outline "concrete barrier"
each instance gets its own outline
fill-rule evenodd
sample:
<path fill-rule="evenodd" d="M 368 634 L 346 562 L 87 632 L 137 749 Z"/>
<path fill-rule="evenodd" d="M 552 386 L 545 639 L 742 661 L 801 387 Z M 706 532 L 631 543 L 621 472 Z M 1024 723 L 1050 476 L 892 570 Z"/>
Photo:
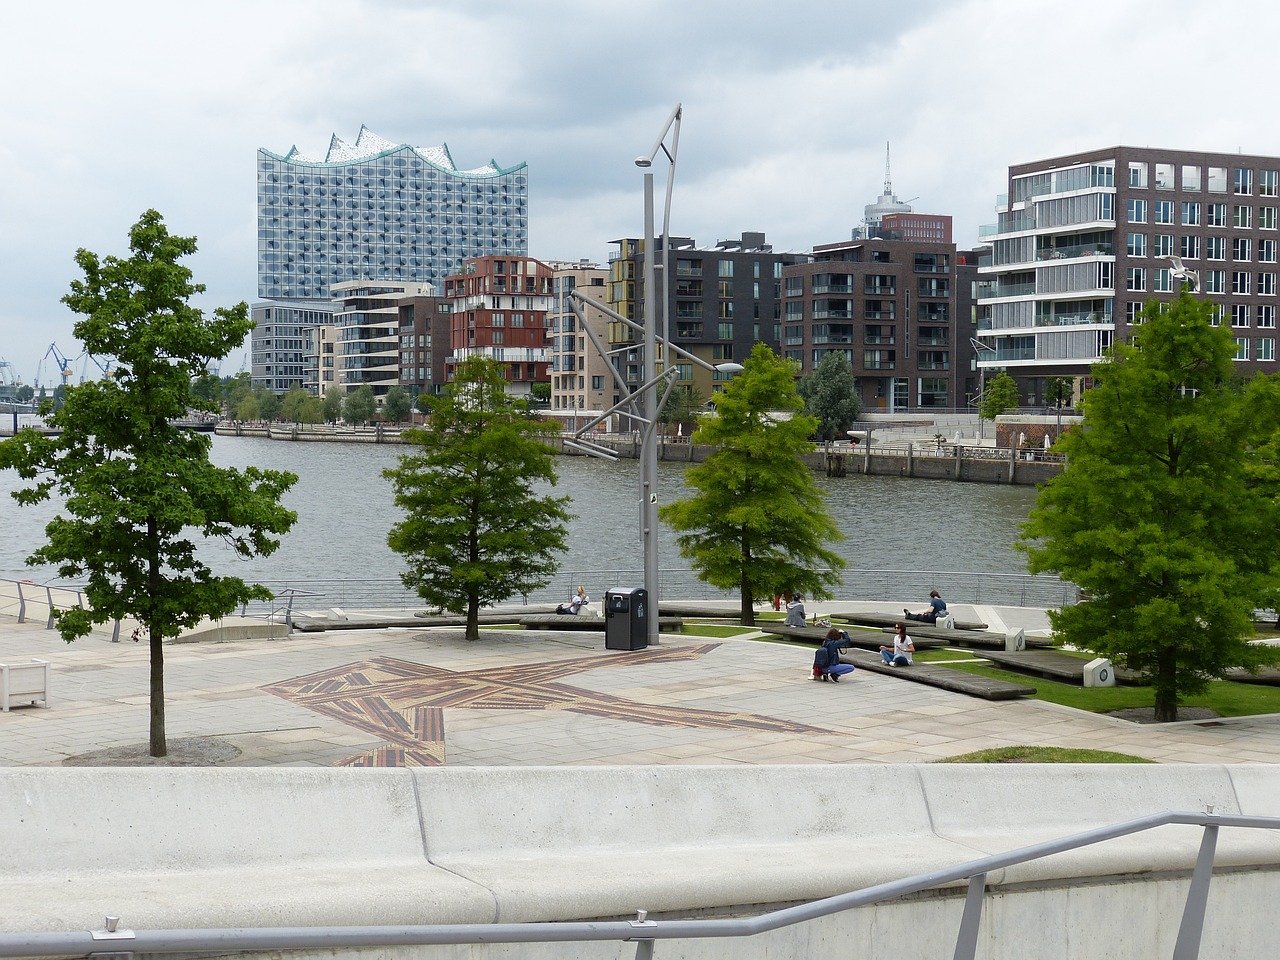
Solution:
<path fill-rule="evenodd" d="M 0 930 L 15 932 L 94 929 L 108 913 L 133 929 L 545 921 L 633 917 L 637 908 L 689 917 L 741 916 L 954 865 L 1050 839 L 1166 810 L 1280 816 L 1280 769 L 1269 767 L 1081 765 L 766 765 L 746 767 L 440 768 L 413 770 L 102 768 L 0 770 L 0 843 L 7 867 L 0 876 Z M 1168 826 L 991 874 L 980 955 L 1060 958 L 1169 956 L 1201 830 Z M 964 904 L 962 885 L 771 932 L 766 947 L 781 955 L 813 957 L 949 955 Z M 1205 932 L 1205 956 L 1264 956 L 1273 946 L 1270 903 L 1280 892 L 1280 837 L 1269 831 L 1223 829 Z M 741 957 L 741 941 L 681 941 L 680 957 Z M 615 949 L 541 948 L 528 956 L 616 956 Z M 422 956 L 421 952 L 383 948 L 383 956 Z M 475 948 L 467 956 L 505 956 Z"/>

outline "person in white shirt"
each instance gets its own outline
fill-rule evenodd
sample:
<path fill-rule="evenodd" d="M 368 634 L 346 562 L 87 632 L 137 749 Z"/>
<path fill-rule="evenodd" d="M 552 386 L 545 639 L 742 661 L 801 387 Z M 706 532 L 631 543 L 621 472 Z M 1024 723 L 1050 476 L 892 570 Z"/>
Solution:
<path fill-rule="evenodd" d="M 567 605 L 558 605 L 556 609 L 557 614 L 577 615 L 589 601 L 584 585 L 580 585 L 575 595 Z"/>
<path fill-rule="evenodd" d="M 881 645 L 879 649 L 885 664 L 892 667 L 911 666 L 914 647 L 912 639 L 906 634 L 906 628 L 904 623 L 898 621 L 895 625 L 895 634 L 892 646 Z"/>

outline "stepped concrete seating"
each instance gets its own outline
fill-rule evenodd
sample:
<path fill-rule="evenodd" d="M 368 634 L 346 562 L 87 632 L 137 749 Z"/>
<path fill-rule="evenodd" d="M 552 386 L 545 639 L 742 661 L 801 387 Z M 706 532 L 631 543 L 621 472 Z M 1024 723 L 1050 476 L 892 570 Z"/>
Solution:
<path fill-rule="evenodd" d="M 1058 650 L 1027 650 L 1014 652 L 975 650 L 977 656 L 1012 671 L 1083 685 L 1084 668 L 1088 661 Z M 1115 679 L 1119 682 L 1132 685 L 1140 683 L 1140 675 L 1133 671 L 1114 668 Z"/>
<path fill-rule="evenodd" d="M 566 614 L 562 615 L 551 613 L 518 617 L 517 622 L 526 629 L 605 631 L 606 619 L 595 615 L 576 615 Z M 663 615 L 658 618 L 659 630 L 663 632 L 678 632 L 682 627 L 682 618 Z"/>
<path fill-rule="evenodd" d="M 890 667 L 881 657 L 859 652 L 846 651 L 840 656 L 843 662 L 851 663 L 861 669 L 893 676 L 897 678 L 989 700 L 1011 700 L 1034 695 L 1037 691 L 1034 687 L 981 676 L 918 661 L 907 667 Z"/>
<path fill-rule="evenodd" d="M 884 627 L 892 628 L 898 622 L 907 622 L 909 630 L 919 627 L 930 627 L 931 625 L 916 621 L 904 621 L 903 616 L 872 612 L 853 611 L 849 612 L 837 612 L 829 615 L 829 619 L 842 621 L 865 626 Z M 975 621 L 963 621 L 955 619 L 956 629 L 981 631 L 988 629 L 988 624 Z"/>
<path fill-rule="evenodd" d="M 812 643 L 817 646 L 825 639 L 830 627 L 790 627 L 779 621 L 757 621 L 756 628 L 762 632 Z M 855 630 L 848 631 L 851 645 L 862 649 L 878 651 L 880 645 L 885 643 L 884 633 Z M 941 640 L 930 638 L 915 639 L 913 634 L 913 639 L 917 649 L 935 649 L 945 647 L 946 643 Z"/>
<path fill-rule="evenodd" d="M 134 930 L 552 921 L 634 917 L 637 908 L 689 917 L 741 916 L 924 873 L 1133 818 L 1171 811 L 1280 816 L 1280 769 L 1271 765 L 769 765 L 471 768 L 360 771 L 283 768 L 0 768 L 0 841 L 7 866 L 0 874 L 0 931 L 15 932 L 98 930 L 109 913 Z M 1195 826 L 1169 826 L 987 874 L 986 882 L 999 901 L 984 913 L 979 955 L 998 955 L 995 946 L 1048 935 L 1062 956 L 1167 957 L 1203 831 Z M 765 935 L 758 943 L 770 955 L 827 958 L 880 955 L 887 936 L 900 956 L 908 943 L 953 944 L 965 891 L 960 880 L 941 890 Z M 1222 828 L 1204 946 L 1206 956 L 1268 956 L 1274 949 L 1273 899 L 1280 893 L 1280 838 L 1276 832 Z M 741 955 L 743 944 L 682 940 L 682 955 L 701 958 Z M 388 958 L 421 956 L 421 947 L 378 948 Z M 510 948 L 473 947 L 468 957 L 507 956 Z M 331 956 L 322 942 L 300 957 Z M 127 941 L 104 941 L 104 949 L 123 950 Z"/>

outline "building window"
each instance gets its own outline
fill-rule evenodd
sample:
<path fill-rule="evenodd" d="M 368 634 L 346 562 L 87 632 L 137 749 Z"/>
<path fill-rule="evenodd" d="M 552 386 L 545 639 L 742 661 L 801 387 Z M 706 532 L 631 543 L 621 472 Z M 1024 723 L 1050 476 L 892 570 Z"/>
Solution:
<path fill-rule="evenodd" d="M 719 306 L 718 315 L 720 319 L 732 319 L 734 315 L 734 303 L 731 301 L 720 301 Z"/>
<path fill-rule="evenodd" d="M 1127 236 L 1127 254 L 1132 257 L 1146 257 L 1146 252 L 1147 238 L 1146 234 L 1138 233 L 1129 233 Z"/>
<path fill-rule="evenodd" d="M 1129 162 L 1128 167 L 1129 175 L 1128 180 L 1130 188 L 1146 188 L 1148 184 L 1148 165 L 1144 162 Z"/>
<path fill-rule="evenodd" d="M 1174 255 L 1174 238 L 1172 235 L 1158 234 L 1154 237 L 1153 250 L 1153 256 L 1160 258 L 1167 258 Z"/>
<path fill-rule="evenodd" d="M 1258 195 L 1274 197 L 1280 195 L 1280 179 L 1276 170 L 1261 170 L 1258 174 Z"/>
<path fill-rule="evenodd" d="M 1211 305 L 1210 321 L 1212 326 L 1216 327 L 1221 325 L 1225 316 L 1225 305 L 1220 303 L 1216 303 Z"/>
<path fill-rule="evenodd" d="M 1130 198 L 1127 203 L 1127 218 L 1129 223 L 1143 223 L 1147 222 L 1147 211 L 1145 199 L 1138 199 Z"/>
<path fill-rule="evenodd" d="M 1247 205 L 1235 205 L 1233 208 L 1233 219 L 1235 228 L 1252 228 L 1252 207 Z"/>
<path fill-rule="evenodd" d="M 1236 195 L 1252 195 L 1253 189 L 1253 171 L 1246 169 L 1235 169 L 1233 173 L 1234 191 Z"/>
<path fill-rule="evenodd" d="M 890 370 L 896 367 L 896 350 L 864 350 L 864 368 L 870 370 Z"/>
<path fill-rule="evenodd" d="M 1257 306 L 1257 326 L 1260 328 L 1275 328 L 1276 324 L 1276 309 L 1275 305 L 1267 304 Z"/>
<path fill-rule="evenodd" d="M 1275 360 L 1275 341 L 1271 338 L 1261 338 L 1255 341 L 1256 355 L 1256 360 L 1269 362 Z"/>
<path fill-rule="evenodd" d="M 798 297 L 803 295 L 803 289 L 804 277 L 800 276 L 792 276 L 785 279 L 785 295 L 788 297 Z"/>
<path fill-rule="evenodd" d="M 1219 269 L 1205 271 L 1203 279 L 1204 292 L 1209 293 L 1215 293 L 1220 294 L 1226 292 L 1226 271 Z"/>
<path fill-rule="evenodd" d="M 1201 217 L 1201 205 L 1199 202 L 1187 201 L 1183 201 L 1181 205 L 1181 224 L 1187 226 L 1199 226 Z"/>
<path fill-rule="evenodd" d="M 1175 189 L 1174 177 L 1174 165 L 1170 163 L 1156 163 L 1154 166 L 1154 187 L 1158 190 L 1171 190 Z"/>
<path fill-rule="evenodd" d="M 734 264 L 733 260 L 723 259 L 718 263 L 718 276 L 725 278 L 732 278 L 734 275 Z"/>
<path fill-rule="evenodd" d="M 677 363 L 675 365 L 677 372 L 677 380 L 682 381 L 692 381 L 693 377 L 693 369 L 691 363 Z"/>
<path fill-rule="evenodd" d="M 720 322 L 717 326 L 717 338 L 722 341 L 731 341 L 734 337 L 734 325 L 730 322 Z"/>
<path fill-rule="evenodd" d="M 678 258 L 676 265 L 676 273 L 678 277 L 689 277 L 694 278 L 702 276 L 702 261 L 699 259 L 690 259 Z"/>
<path fill-rule="evenodd" d="M 1143 303 L 1136 301 L 1127 301 L 1125 305 L 1126 307 L 1126 320 L 1131 325 L 1136 325 L 1142 322 Z"/>
<path fill-rule="evenodd" d="M 1242 327 L 1246 328 L 1249 326 L 1250 312 L 1250 307 L 1246 304 L 1231 304 L 1231 325 L 1234 327 Z"/>
<path fill-rule="evenodd" d="M 1173 292 L 1171 268 L 1155 268 L 1152 272 L 1152 288 L 1154 292 Z"/>
<path fill-rule="evenodd" d="M 1154 202 L 1154 222 L 1161 224 L 1170 224 L 1174 223 L 1174 205 L 1173 201 L 1163 200 Z"/>
<path fill-rule="evenodd" d="M 1128 268 L 1127 275 L 1126 289 L 1130 291 L 1145 291 L 1146 287 L 1145 277 L 1146 273 L 1145 268 Z"/>
<path fill-rule="evenodd" d="M 1269 239 L 1262 239 L 1258 241 L 1258 258 L 1259 262 L 1270 263 L 1276 262 L 1276 241 Z"/>
<path fill-rule="evenodd" d="M 1236 352 L 1233 360 L 1247 361 L 1249 359 L 1248 338 L 1240 337 L 1235 337 L 1234 341 Z"/>
<path fill-rule="evenodd" d="M 1257 275 L 1257 294 L 1261 296 L 1275 296 L 1276 288 L 1276 273 L 1272 272 L 1259 272 Z"/>
<path fill-rule="evenodd" d="M 1226 238 L 1222 236 L 1211 236 L 1206 238 L 1206 258 L 1210 260 L 1226 260 Z"/>
<path fill-rule="evenodd" d="M 1208 169 L 1208 191 L 1211 193 L 1227 193 L 1228 189 L 1228 170 L 1224 167 L 1216 167 L 1210 166 Z"/>
<path fill-rule="evenodd" d="M 1184 236 L 1180 238 L 1180 251 L 1182 259 L 1186 260 L 1191 259 L 1199 259 L 1200 255 L 1200 238 L 1197 236 Z"/>
<path fill-rule="evenodd" d="M 1258 208 L 1258 229 L 1271 230 L 1276 229 L 1277 221 L 1277 208 L 1272 206 L 1262 206 Z"/>
<path fill-rule="evenodd" d="M 1200 191 L 1202 187 L 1201 172 L 1201 168 L 1197 165 L 1184 165 L 1182 168 L 1182 189 L 1187 192 Z"/>
<path fill-rule="evenodd" d="M 1227 205 L 1222 203 L 1215 203 L 1207 205 L 1207 215 L 1206 224 L 1210 227 L 1227 227 Z"/>
<path fill-rule="evenodd" d="M 1252 260 L 1251 251 L 1251 242 L 1249 238 L 1245 238 L 1237 237 L 1232 239 L 1232 259 L 1238 262 L 1248 262 Z"/>
<path fill-rule="evenodd" d="M 718 282 L 718 297 L 723 300 L 732 299 L 733 295 L 733 281 L 723 280 Z"/>

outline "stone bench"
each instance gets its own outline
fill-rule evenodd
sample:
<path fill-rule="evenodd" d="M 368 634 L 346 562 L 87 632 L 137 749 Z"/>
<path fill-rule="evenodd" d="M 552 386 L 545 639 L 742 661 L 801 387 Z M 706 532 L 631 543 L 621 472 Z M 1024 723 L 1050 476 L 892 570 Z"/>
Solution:
<path fill-rule="evenodd" d="M 313 770 L 282 768 L 0 768 L 0 845 L 7 853 L 0 879 L 0 931 L 96 930 L 108 913 L 132 929 L 335 926 L 576 920 L 633 917 L 637 908 L 692 917 L 741 916 L 937 870 L 1129 819 L 1172 811 L 1280 816 L 1280 767 L 1160 765 L 830 765 L 439 768 L 408 770 Z M 1000 901 L 982 920 L 988 941 L 1012 942 L 1050 917 L 1072 917 L 1072 930 L 1055 924 L 1055 937 L 1074 946 L 1070 956 L 1165 956 L 1203 831 L 1196 826 L 1170 826 L 989 873 L 986 880 Z M 1280 835 L 1226 827 L 1220 833 L 1206 956 L 1269 956 L 1273 898 L 1280 889 Z M 953 942 L 965 889 L 959 880 L 940 891 L 821 921 L 818 940 L 795 927 L 793 948 L 776 953 L 820 958 L 877 954 L 870 946 L 889 929 L 934 943 Z M 1088 951 L 1077 939 L 1086 935 L 1137 943 L 1139 952 Z M 421 956 L 421 949 L 383 947 L 383 956 Z M 1258 939 L 1212 948 L 1248 929 Z"/>
<path fill-rule="evenodd" d="M 45 707 L 49 707 L 50 665 L 48 661 L 33 658 L 30 662 L 14 664 L 0 664 L 0 710 L 7 713 L 13 705 L 33 705 L 41 702 Z"/>
<path fill-rule="evenodd" d="M 762 632 L 812 643 L 816 646 L 826 639 L 826 634 L 832 627 L 794 627 L 788 626 L 779 621 L 757 621 L 756 628 Z M 872 632 L 855 629 L 848 631 L 850 644 L 854 647 L 878 652 L 879 646 L 885 644 L 885 635 L 881 632 Z M 931 638 L 922 638 L 916 641 L 913 634 L 913 640 L 917 650 L 926 649 L 937 649 L 946 646 L 945 642 Z M 841 629 L 840 624 L 835 624 L 836 628 Z"/>
<path fill-rule="evenodd" d="M 977 651 L 975 655 L 1011 671 L 1083 686 L 1084 678 L 1084 668 L 1089 661 L 1058 650 L 1025 650 L 1016 652 L 992 651 Z M 1140 675 L 1133 671 L 1114 668 L 1115 679 L 1119 682 L 1131 685 L 1141 682 Z"/>
<path fill-rule="evenodd" d="M 581 614 L 577 615 L 552 613 L 524 616 L 517 618 L 516 622 L 526 629 L 605 631 L 606 619 L 600 616 Z M 659 632 L 677 632 L 682 629 L 683 621 L 678 617 L 663 615 L 658 618 Z"/>
<path fill-rule="evenodd" d="M 891 667 L 880 657 L 858 652 L 844 652 L 841 656 L 842 661 L 854 664 L 858 668 L 908 681 L 927 685 L 988 700 L 1010 700 L 1036 695 L 1036 688 L 993 678 L 985 677 L 937 665 L 916 661 L 908 667 Z M 917 652 L 921 645 L 917 642 Z"/>

